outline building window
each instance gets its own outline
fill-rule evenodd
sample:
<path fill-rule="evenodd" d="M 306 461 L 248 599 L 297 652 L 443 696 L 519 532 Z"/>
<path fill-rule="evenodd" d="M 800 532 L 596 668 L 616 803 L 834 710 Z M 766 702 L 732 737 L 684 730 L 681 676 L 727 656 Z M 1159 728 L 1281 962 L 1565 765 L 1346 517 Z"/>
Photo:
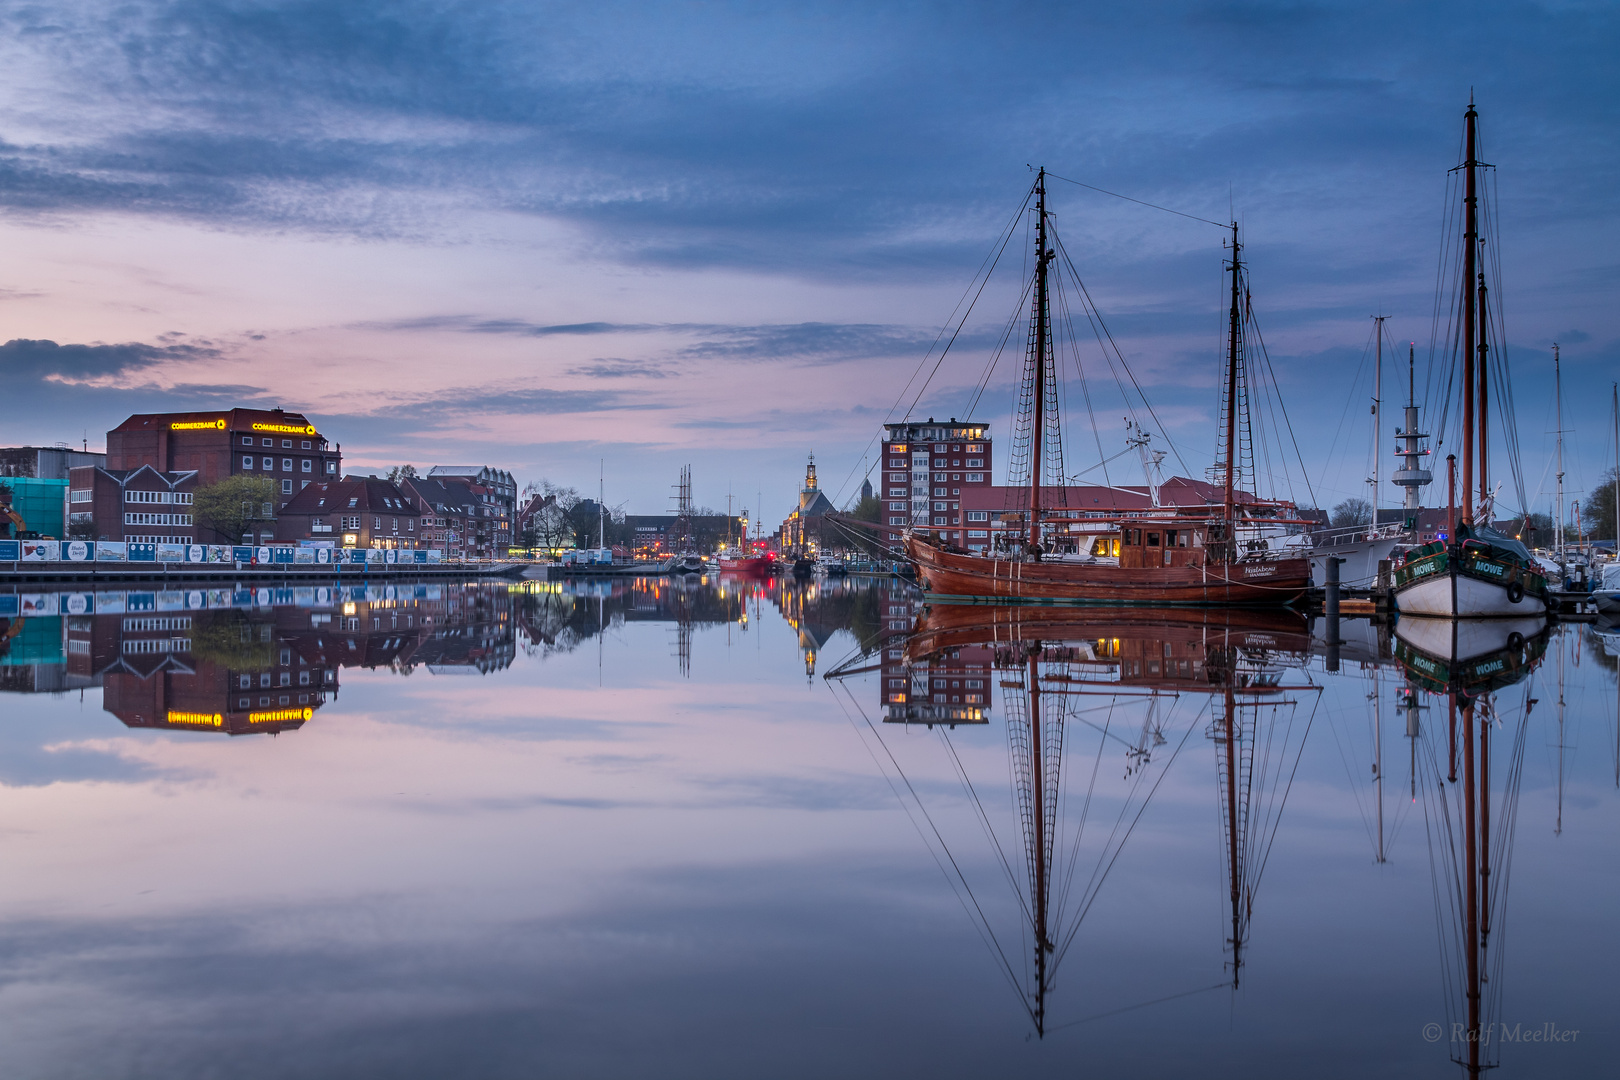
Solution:
<path fill-rule="evenodd" d="M 970 522 L 986 522 L 989 518 L 989 511 L 968 511 L 966 514 L 966 520 Z"/>
<path fill-rule="evenodd" d="M 415 519 L 407 519 L 407 530 L 410 532 L 414 532 L 414 527 Z"/>
<path fill-rule="evenodd" d="M 266 447 L 270 447 L 274 446 L 274 440 L 270 438 L 264 438 L 262 441 L 262 445 Z"/>
<path fill-rule="evenodd" d="M 282 479 L 282 493 L 290 495 L 293 491 L 291 479 Z"/>
<path fill-rule="evenodd" d="M 242 445 L 247 446 L 255 445 L 252 436 L 244 436 L 242 439 Z"/>
<path fill-rule="evenodd" d="M 254 467 L 254 459 L 252 456 L 244 455 L 242 462 L 242 466 L 244 470 L 252 470 Z"/>
<path fill-rule="evenodd" d="M 301 448 L 306 450 L 311 449 L 312 443 L 308 440 L 303 440 L 301 443 Z"/>
<path fill-rule="evenodd" d="M 965 475 L 965 482 L 983 482 L 984 478 L 984 474 L 980 473 L 969 473 Z"/>
<path fill-rule="evenodd" d="M 302 459 L 301 464 L 301 471 L 305 473 L 310 473 L 312 470 L 312 461 L 309 459 Z"/>
<path fill-rule="evenodd" d="M 971 468 L 983 468 L 983 462 L 982 458 L 971 458 L 966 460 L 966 467 Z"/>
<path fill-rule="evenodd" d="M 87 503 L 92 501 L 93 493 L 91 490 L 74 490 L 69 492 L 69 501 L 72 503 Z"/>
<path fill-rule="evenodd" d="M 888 524 L 892 526 L 901 525 L 905 525 L 908 520 L 904 517 L 898 517 L 890 516 Z"/>
<path fill-rule="evenodd" d="M 983 449 L 982 445 L 967 445 L 964 451 L 970 454 L 978 453 L 982 453 Z"/>
<path fill-rule="evenodd" d="M 306 488 L 310 485 L 311 481 L 304 480 L 300 482 L 300 490 Z"/>
<path fill-rule="evenodd" d="M 263 457 L 262 468 L 267 471 L 274 469 L 274 459 L 271 457 Z"/>
<path fill-rule="evenodd" d="M 328 474 L 335 474 L 337 465 L 336 461 L 326 461 L 326 470 Z"/>
<path fill-rule="evenodd" d="M 282 471 L 287 471 L 289 472 L 293 470 L 293 461 L 289 458 L 282 458 Z"/>
<path fill-rule="evenodd" d="M 381 520 L 380 516 L 374 516 L 374 524 L 373 526 L 374 530 L 381 530 Z"/>
<path fill-rule="evenodd" d="M 292 440 L 288 439 L 282 439 L 281 444 L 282 448 L 286 448 L 290 449 L 292 446 Z"/>
<path fill-rule="evenodd" d="M 988 537 L 988 530 L 967 530 L 967 537 L 971 539 L 983 539 Z"/>

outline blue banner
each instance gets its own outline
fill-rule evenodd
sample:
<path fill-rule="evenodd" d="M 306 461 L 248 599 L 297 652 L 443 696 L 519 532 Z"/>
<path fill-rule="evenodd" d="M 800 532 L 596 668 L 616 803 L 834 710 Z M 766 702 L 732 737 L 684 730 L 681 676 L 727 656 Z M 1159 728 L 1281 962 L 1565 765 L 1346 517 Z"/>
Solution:
<path fill-rule="evenodd" d="M 131 562 L 157 562 L 157 545 L 146 543 L 128 543 L 127 548 L 127 559 Z"/>

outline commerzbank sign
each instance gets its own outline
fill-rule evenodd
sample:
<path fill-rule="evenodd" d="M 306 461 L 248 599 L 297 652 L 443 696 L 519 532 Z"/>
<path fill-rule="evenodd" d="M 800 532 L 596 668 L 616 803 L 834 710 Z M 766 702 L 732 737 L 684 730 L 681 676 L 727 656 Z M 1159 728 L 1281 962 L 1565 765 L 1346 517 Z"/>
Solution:
<path fill-rule="evenodd" d="M 313 425 L 305 424 L 261 423 L 252 423 L 251 430 L 260 432 L 299 435 L 313 435 L 317 432 Z M 224 417 L 210 420 L 182 421 L 171 422 L 170 431 L 225 430 L 227 425 Z"/>

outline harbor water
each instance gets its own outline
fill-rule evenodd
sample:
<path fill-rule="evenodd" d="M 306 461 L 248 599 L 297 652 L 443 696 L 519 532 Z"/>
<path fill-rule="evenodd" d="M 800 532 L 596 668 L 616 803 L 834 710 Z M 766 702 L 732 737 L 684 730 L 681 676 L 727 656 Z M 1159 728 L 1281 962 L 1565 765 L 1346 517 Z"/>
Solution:
<path fill-rule="evenodd" d="M 1456 783 L 1447 699 L 1391 626 L 1346 619 L 1331 646 L 1323 622 L 1068 614 L 1041 622 L 928 608 L 914 587 L 894 577 L 774 582 L 663 577 L 282 589 L 17 593 L 0 626 L 0 1076 L 11 1078 L 558 1077 L 1453 1076 L 1466 1056 L 1467 1002 L 1457 959 Z M 1612 959 L 1620 953 L 1619 633 L 1558 623 L 1525 641 L 1479 699 L 1489 732 L 1488 1060 L 1503 1078 L 1604 1075 L 1616 1053 Z M 1045 696 L 1044 731 L 1028 739 L 1030 686 Z"/>

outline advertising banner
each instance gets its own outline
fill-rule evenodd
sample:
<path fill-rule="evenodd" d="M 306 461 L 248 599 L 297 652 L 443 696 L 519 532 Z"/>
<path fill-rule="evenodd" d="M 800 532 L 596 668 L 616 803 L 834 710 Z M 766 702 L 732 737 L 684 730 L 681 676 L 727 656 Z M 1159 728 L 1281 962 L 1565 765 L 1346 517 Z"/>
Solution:
<path fill-rule="evenodd" d="M 246 546 L 232 546 L 232 561 L 245 564 L 251 563 L 254 558 L 254 549 Z"/>
<path fill-rule="evenodd" d="M 56 541 L 30 540 L 23 540 L 19 542 L 21 547 L 20 556 L 21 561 L 39 562 L 50 561 L 60 561 L 60 542 Z"/>
<path fill-rule="evenodd" d="M 103 542 L 97 542 L 95 555 L 98 562 L 123 562 L 127 560 L 127 545 L 121 542 Z"/>
<path fill-rule="evenodd" d="M 0 617 L 12 618 L 17 616 L 20 612 L 20 597 L 15 594 L 0 594 Z"/>
<path fill-rule="evenodd" d="M 128 562 L 157 562 L 157 545 L 146 543 L 128 543 L 126 547 Z"/>
<path fill-rule="evenodd" d="M 233 549 L 227 545 L 209 545 L 206 549 L 206 562 L 211 563 L 233 563 Z"/>
<path fill-rule="evenodd" d="M 98 614 L 121 614 L 127 610 L 127 594 L 121 591 L 113 592 L 98 592 L 95 597 L 95 609 Z"/>
<path fill-rule="evenodd" d="M 261 564 L 269 564 L 271 561 L 270 548 L 267 546 L 260 546 L 254 549 L 254 558 Z"/>
<path fill-rule="evenodd" d="M 295 564 L 307 565 L 313 565 L 315 561 L 314 549 L 298 548 L 293 551 L 294 559 Z"/>
<path fill-rule="evenodd" d="M 278 546 L 271 548 L 271 561 L 276 564 L 294 564 L 297 549 L 290 546 Z"/>
<path fill-rule="evenodd" d="M 126 611 L 131 612 L 149 612 L 156 610 L 156 593 L 144 592 L 128 592 L 126 596 Z"/>
<path fill-rule="evenodd" d="M 188 545 L 186 548 L 186 561 L 189 563 L 203 563 L 207 562 L 207 548 L 202 545 Z"/>
<path fill-rule="evenodd" d="M 178 591 L 163 591 L 155 594 L 155 610 L 162 612 L 169 612 L 186 610 L 186 594 Z"/>
<path fill-rule="evenodd" d="M 186 554 L 187 550 L 185 545 L 166 543 L 156 545 L 156 561 L 166 563 L 187 562 Z"/>
<path fill-rule="evenodd" d="M 57 594 L 21 594 L 20 599 L 20 614 L 24 617 L 36 617 L 53 616 L 58 614 Z"/>
<path fill-rule="evenodd" d="M 61 614 L 66 615 L 80 615 L 93 614 L 95 610 L 95 595 L 90 593 L 61 593 Z"/>
<path fill-rule="evenodd" d="M 0 540 L 0 561 L 18 561 L 20 557 L 20 542 L 15 540 Z"/>
<path fill-rule="evenodd" d="M 443 555 L 442 551 L 435 549 L 431 549 L 425 552 L 426 558 L 425 562 L 432 563 L 439 563 L 443 561 Z"/>
<path fill-rule="evenodd" d="M 315 562 L 322 565 L 330 564 L 333 560 L 333 549 L 329 547 L 321 547 L 312 549 L 314 556 Z"/>
<path fill-rule="evenodd" d="M 94 542 L 88 542 L 80 540 L 62 542 L 61 554 L 64 561 L 78 562 L 95 561 L 95 549 Z"/>

